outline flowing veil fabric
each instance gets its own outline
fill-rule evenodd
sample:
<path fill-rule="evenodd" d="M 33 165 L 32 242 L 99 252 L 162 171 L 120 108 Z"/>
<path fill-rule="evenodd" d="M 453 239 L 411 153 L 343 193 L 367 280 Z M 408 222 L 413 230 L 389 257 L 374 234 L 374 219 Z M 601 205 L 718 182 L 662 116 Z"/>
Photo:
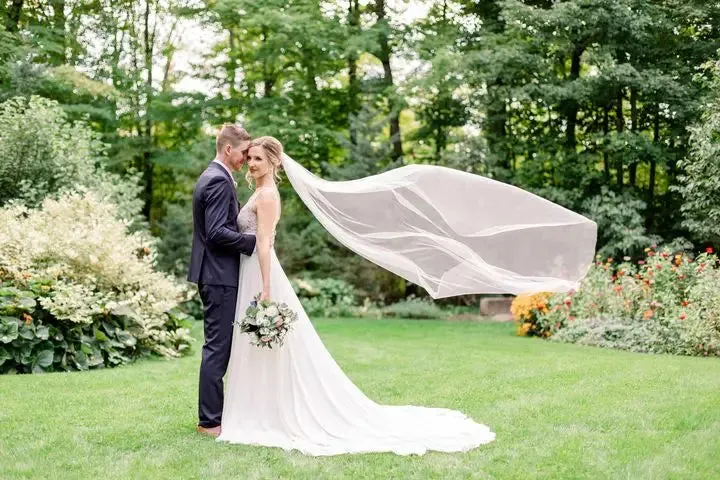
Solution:
<path fill-rule="evenodd" d="M 330 182 L 316 176 L 285 154 L 282 164 L 292 185 L 302 200 L 328 232 L 349 249 L 382 267 L 426 289 L 434 299 L 465 294 L 496 293 L 525 293 L 541 291 L 561 292 L 576 289 L 594 259 L 597 225 L 585 217 L 521 189 L 480 176 L 440 166 L 410 165 L 358 180 Z"/>

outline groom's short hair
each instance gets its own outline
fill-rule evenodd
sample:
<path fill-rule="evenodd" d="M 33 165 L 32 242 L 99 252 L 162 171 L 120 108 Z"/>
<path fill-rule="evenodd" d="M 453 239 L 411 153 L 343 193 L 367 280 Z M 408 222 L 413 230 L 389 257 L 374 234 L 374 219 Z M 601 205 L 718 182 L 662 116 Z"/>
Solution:
<path fill-rule="evenodd" d="M 237 147 L 240 143 L 250 141 L 251 137 L 245 129 L 235 124 L 224 124 L 216 138 L 216 151 L 220 152 L 228 143 L 233 147 Z"/>

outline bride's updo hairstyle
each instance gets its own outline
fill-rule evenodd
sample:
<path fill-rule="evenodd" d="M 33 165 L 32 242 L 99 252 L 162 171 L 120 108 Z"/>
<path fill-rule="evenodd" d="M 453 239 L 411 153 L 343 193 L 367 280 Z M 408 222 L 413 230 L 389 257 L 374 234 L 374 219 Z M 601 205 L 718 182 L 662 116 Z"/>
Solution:
<path fill-rule="evenodd" d="M 270 136 L 263 136 L 252 140 L 249 148 L 258 147 L 262 148 L 270 165 L 270 172 L 273 176 L 277 184 L 280 180 L 279 172 L 282 167 L 283 146 L 281 142 L 275 138 Z M 252 178 L 249 172 L 246 175 L 246 179 L 251 186 L 252 184 Z"/>

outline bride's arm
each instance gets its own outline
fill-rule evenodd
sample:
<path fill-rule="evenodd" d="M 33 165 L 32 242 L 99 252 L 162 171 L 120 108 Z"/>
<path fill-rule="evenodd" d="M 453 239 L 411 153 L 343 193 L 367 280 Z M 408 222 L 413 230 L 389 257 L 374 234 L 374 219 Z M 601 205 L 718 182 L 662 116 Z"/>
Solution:
<path fill-rule="evenodd" d="M 270 275 L 271 253 L 273 238 L 273 233 L 278 199 L 271 191 L 260 191 L 256 200 L 256 206 L 258 222 L 257 241 L 256 251 L 257 250 L 263 285 L 261 300 L 271 300 L 270 283 Z"/>

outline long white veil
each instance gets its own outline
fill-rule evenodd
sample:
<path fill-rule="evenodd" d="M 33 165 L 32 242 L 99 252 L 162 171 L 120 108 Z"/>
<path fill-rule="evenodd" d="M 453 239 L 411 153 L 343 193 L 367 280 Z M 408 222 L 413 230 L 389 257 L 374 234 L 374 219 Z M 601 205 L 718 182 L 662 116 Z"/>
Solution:
<path fill-rule="evenodd" d="M 349 249 L 382 267 L 424 288 L 434 298 L 483 293 L 525 293 L 541 291 L 561 292 L 576 289 L 594 259 L 597 227 L 593 221 L 524 190 L 480 176 L 440 166 L 410 165 L 358 180 L 333 182 L 320 179 L 285 154 L 282 164 L 294 189 L 312 213 L 330 234 Z"/>

